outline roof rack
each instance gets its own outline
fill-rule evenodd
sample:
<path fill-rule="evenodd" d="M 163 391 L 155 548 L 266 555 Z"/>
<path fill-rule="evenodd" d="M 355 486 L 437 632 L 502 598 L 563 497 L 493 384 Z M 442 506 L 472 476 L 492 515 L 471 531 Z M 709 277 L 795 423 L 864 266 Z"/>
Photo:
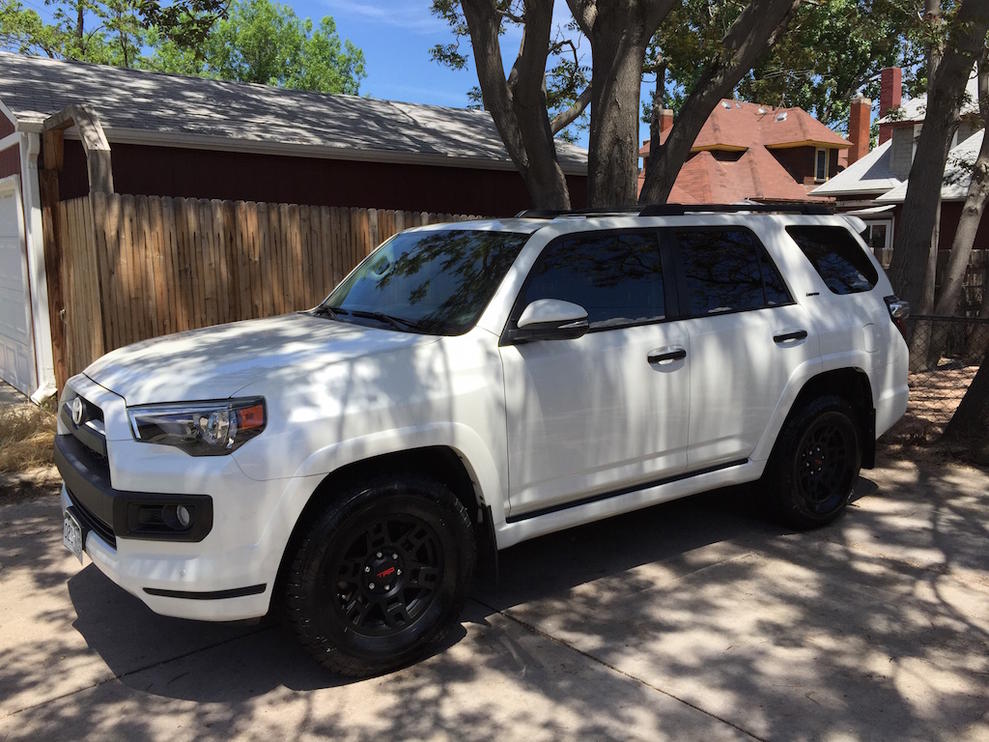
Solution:
<path fill-rule="evenodd" d="M 771 213 L 813 215 L 831 215 L 835 213 L 834 205 L 827 203 L 791 202 L 759 202 L 746 204 L 654 204 L 639 208 L 626 210 L 602 209 L 567 210 L 529 209 L 518 212 L 515 218 L 553 219 L 564 216 L 675 216 L 698 213 Z"/>
<path fill-rule="evenodd" d="M 826 203 L 791 202 L 759 202 L 747 204 L 701 204 L 697 205 L 675 204 L 657 204 L 645 206 L 638 212 L 640 216 L 673 216 L 691 213 L 735 213 L 742 212 L 765 213 L 780 213 L 810 215 L 830 215 L 835 213 L 834 205 Z"/>

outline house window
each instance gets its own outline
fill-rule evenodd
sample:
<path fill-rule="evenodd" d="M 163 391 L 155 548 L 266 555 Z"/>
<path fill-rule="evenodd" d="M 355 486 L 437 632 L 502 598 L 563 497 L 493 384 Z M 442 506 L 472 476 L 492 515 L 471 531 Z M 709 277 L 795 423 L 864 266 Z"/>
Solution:
<path fill-rule="evenodd" d="M 881 257 L 879 250 L 887 249 L 892 247 L 892 220 L 883 220 L 881 221 L 867 221 L 865 230 L 862 236 L 866 243 L 875 253 L 877 257 Z"/>
<path fill-rule="evenodd" d="M 815 158 L 815 178 L 819 183 L 828 179 L 828 149 L 816 149 Z"/>

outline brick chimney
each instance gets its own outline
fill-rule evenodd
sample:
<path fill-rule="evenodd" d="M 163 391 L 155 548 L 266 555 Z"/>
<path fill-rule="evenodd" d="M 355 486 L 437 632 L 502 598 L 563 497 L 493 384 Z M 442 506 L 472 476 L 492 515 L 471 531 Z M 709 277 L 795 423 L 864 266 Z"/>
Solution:
<path fill-rule="evenodd" d="M 870 145 L 871 100 L 860 95 L 851 101 L 848 131 L 848 138 L 852 145 L 848 151 L 847 160 L 849 165 L 862 158 L 868 153 Z"/>
<path fill-rule="evenodd" d="M 885 117 L 892 109 L 900 107 L 902 100 L 902 70 L 898 66 L 881 69 L 879 118 Z M 890 138 L 892 128 L 890 124 L 881 124 L 879 128 L 879 143 L 882 144 Z"/>
<path fill-rule="evenodd" d="M 673 122 L 674 112 L 670 109 L 663 109 L 660 114 L 660 133 L 665 132 L 670 130 L 673 126 Z"/>

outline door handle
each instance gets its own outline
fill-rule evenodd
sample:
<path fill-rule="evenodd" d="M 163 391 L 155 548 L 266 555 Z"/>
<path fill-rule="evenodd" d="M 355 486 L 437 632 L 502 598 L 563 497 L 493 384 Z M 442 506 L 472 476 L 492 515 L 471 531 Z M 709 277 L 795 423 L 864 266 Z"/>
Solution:
<path fill-rule="evenodd" d="M 794 331 L 789 331 L 778 334 L 773 337 L 774 343 L 781 344 L 793 340 L 802 340 L 807 338 L 808 334 L 806 330 L 796 330 Z"/>
<path fill-rule="evenodd" d="M 667 348 L 662 348 L 651 351 L 647 356 L 648 363 L 652 365 L 659 364 L 667 364 L 677 360 L 681 360 L 685 358 L 687 354 L 685 349 L 681 347 L 671 347 Z"/>

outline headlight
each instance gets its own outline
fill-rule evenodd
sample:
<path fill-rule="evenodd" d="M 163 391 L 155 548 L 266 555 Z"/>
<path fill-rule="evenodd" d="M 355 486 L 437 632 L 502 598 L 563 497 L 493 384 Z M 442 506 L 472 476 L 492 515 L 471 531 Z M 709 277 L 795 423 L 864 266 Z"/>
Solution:
<path fill-rule="evenodd" d="M 129 408 L 128 412 L 133 433 L 138 441 L 175 446 L 194 456 L 207 456 L 228 454 L 262 432 L 267 421 L 264 398 L 247 398 L 216 402 L 153 405 Z"/>

